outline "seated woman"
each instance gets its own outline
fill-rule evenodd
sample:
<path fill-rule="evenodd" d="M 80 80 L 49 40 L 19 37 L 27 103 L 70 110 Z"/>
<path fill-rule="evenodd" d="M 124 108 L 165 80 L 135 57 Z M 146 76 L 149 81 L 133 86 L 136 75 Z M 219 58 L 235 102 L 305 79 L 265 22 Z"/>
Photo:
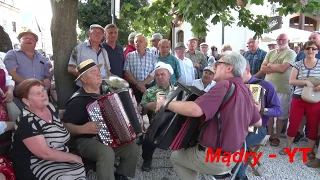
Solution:
<path fill-rule="evenodd" d="M 34 79 L 26 79 L 17 87 L 17 96 L 26 105 L 17 121 L 13 137 L 12 149 L 10 151 L 11 159 L 13 163 L 15 172 L 18 180 L 22 179 L 35 180 L 46 180 L 57 179 L 61 180 L 80 179 L 86 179 L 84 166 L 82 160 L 79 156 L 69 153 L 69 148 L 65 145 L 71 136 L 58 117 L 58 112 L 53 105 L 49 103 L 47 93 L 41 81 Z"/>

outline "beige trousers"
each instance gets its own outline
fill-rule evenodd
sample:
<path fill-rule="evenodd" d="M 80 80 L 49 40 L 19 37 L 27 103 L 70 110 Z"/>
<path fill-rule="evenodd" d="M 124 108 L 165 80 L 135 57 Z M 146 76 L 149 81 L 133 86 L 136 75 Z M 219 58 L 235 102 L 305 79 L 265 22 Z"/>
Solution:
<path fill-rule="evenodd" d="M 201 173 L 209 175 L 221 175 L 226 173 L 231 172 L 232 168 L 237 164 L 233 162 L 230 162 L 230 166 L 226 166 L 226 163 L 222 162 L 221 161 L 222 156 L 220 156 L 220 160 L 218 163 L 217 161 L 211 162 L 206 162 L 206 152 L 198 150 L 198 146 L 194 146 L 196 147 L 188 148 L 187 150 L 183 150 L 177 151 L 172 152 L 170 159 L 176 172 L 181 180 L 197 180 L 199 172 L 200 173 Z M 233 156 L 234 155 L 231 155 L 231 161 Z"/>

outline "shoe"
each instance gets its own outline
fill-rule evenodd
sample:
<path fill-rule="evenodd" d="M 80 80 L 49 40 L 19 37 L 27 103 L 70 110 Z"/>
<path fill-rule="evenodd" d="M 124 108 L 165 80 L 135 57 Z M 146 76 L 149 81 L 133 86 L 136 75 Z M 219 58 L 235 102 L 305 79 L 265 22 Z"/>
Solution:
<path fill-rule="evenodd" d="M 142 166 L 141 169 L 142 171 L 149 172 L 151 171 L 151 167 L 152 161 L 144 161 Z"/>
<path fill-rule="evenodd" d="M 318 158 L 315 159 L 310 161 L 306 163 L 306 166 L 313 168 L 320 168 L 320 159 L 316 159 Z"/>
<path fill-rule="evenodd" d="M 116 173 L 114 173 L 115 180 L 129 180 L 126 176 Z"/>
<path fill-rule="evenodd" d="M 242 178 L 236 177 L 235 180 L 248 180 L 248 179 L 247 175 L 245 178 Z"/>
<path fill-rule="evenodd" d="M 296 143 L 300 141 L 304 136 L 304 135 L 299 132 L 298 132 L 294 139 L 293 143 Z"/>

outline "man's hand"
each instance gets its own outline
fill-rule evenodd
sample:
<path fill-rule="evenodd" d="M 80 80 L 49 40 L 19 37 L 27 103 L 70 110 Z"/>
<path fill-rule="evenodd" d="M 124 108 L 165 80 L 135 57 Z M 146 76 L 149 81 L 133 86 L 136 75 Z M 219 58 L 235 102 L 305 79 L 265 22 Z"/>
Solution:
<path fill-rule="evenodd" d="M 146 88 L 144 83 L 143 82 L 139 82 L 136 84 L 136 88 L 143 93 L 147 92 L 146 91 Z"/>
<path fill-rule="evenodd" d="M 9 90 L 3 95 L 4 98 L 3 102 L 8 103 L 12 102 L 13 100 L 13 92 Z"/>
<path fill-rule="evenodd" d="M 315 92 L 319 92 L 320 90 L 320 84 L 318 87 L 317 85 L 314 89 Z"/>
<path fill-rule="evenodd" d="M 101 127 L 99 123 L 100 122 L 90 121 L 92 122 L 88 122 L 82 126 L 84 134 L 98 134 L 101 128 Z"/>
<path fill-rule="evenodd" d="M 143 110 L 143 107 L 140 103 L 137 108 L 138 108 L 139 115 L 140 114 L 144 113 L 142 112 Z"/>
<path fill-rule="evenodd" d="M 193 62 L 193 66 L 199 68 L 200 68 L 200 64 L 195 62 Z"/>
<path fill-rule="evenodd" d="M 158 112 L 164 103 L 166 99 L 163 97 L 159 97 L 161 98 L 157 99 L 155 112 Z"/>
<path fill-rule="evenodd" d="M 256 102 L 255 101 L 255 106 L 260 113 L 261 110 L 261 104 Z"/>

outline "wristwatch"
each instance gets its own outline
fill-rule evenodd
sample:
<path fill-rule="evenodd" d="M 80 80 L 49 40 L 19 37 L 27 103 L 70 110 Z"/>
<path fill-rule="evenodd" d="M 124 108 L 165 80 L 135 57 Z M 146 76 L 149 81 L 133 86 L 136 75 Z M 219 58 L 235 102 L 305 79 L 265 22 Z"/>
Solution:
<path fill-rule="evenodd" d="M 263 113 L 265 115 L 267 115 L 268 111 L 267 107 L 266 109 L 265 107 Z"/>

